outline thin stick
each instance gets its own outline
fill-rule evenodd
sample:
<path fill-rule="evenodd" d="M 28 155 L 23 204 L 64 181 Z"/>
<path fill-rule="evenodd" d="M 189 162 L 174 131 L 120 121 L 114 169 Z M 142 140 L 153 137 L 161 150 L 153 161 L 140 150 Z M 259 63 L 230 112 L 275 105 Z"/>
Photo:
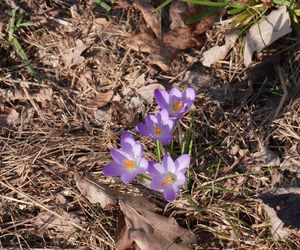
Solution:
<path fill-rule="evenodd" d="M 9 184 L 2 181 L 0 181 L 0 185 L 1 185 L 19 194 L 24 197 L 24 198 L 28 200 L 33 204 L 45 210 L 58 218 L 68 222 L 70 224 L 80 230 L 85 231 L 85 229 L 76 223 L 70 220 L 65 218 L 59 214 L 50 209 L 36 201 L 32 198 L 26 194 L 20 191 Z"/>

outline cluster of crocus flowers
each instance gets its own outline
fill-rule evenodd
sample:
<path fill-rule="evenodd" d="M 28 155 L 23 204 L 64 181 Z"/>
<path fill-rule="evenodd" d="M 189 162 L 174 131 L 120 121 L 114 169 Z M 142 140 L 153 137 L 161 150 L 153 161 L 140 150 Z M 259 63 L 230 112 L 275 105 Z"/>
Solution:
<path fill-rule="evenodd" d="M 141 144 L 135 141 L 130 132 L 124 132 L 121 137 L 121 149 L 111 149 L 110 153 L 113 159 L 113 161 L 106 165 L 103 169 L 103 173 L 108 176 L 120 176 L 122 181 L 126 184 L 132 182 L 137 175 L 144 173 L 150 175 L 151 179 L 150 187 L 155 190 L 162 190 L 165 198 L 169 202 L 175 199 L 179 192 L 179 187 L 184 185 L 186 179 L 185 174 L 190 163 L 190 156 L 187 154 L 180 155 L 174 162 L 169 154 L 164 155 L 161 162 L 147 161 L 143 156 L 143 150 Z M 154 93 L 155 99 L 161 110 L 155 115 L 147 115 L 145 119 L 145 124 L 141 123 L 136 126 L 137 131 L 146 136 L 149 136 L 152 140 L 161 142 L 161 144 L 169 144 L 172 140 L 172 133 L 175 123 L 183 116 L 193 103 L 195 98 L 195 91 L 190 87 L 181 93 L 177 88 L 172 88 L 169 93 L 161 89 L 156 89 Z"/>

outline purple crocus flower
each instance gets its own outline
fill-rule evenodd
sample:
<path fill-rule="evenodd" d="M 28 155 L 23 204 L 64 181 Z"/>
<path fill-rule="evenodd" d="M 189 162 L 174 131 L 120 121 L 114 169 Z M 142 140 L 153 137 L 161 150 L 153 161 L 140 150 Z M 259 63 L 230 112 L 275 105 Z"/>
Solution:
<path fill-rule="evenodd" d="M 155 115 L 147 115 L 145 120 L 145 124 L 139 123 L 136 127 L 137 131 L 142 134 L 149 137 L 154 140 L 159 140 L 162 144 L 166 144 L 170 143 L 172 139 L 172 135 L 171 133 L 174 125 L 174 121 L 170 120 L 168 112 L 165 108 Z"/>
<path fill-rule="evenodd" d="M 183 185 L 186 179 L 185 174 L 190 162 L 190 156 L 187 154 L 183 154 L 174 161 L 169 155 L 164 155 L 162 163 L 155 163 L 148 167 L 148 171 L 152 178 L 151 182 L 150 187 L 155 190 L 163 190 L 163 194 L 166 200 L 170 202 L 175 199 L 179 191 L 179 187 Z"/>
<path fill-rule="evenodd" d="M 131 133 L 125 131 L 121 136 L 121 149 L 110 149 L 110 153 L 113 159 L 113 161 L 106 165 L 103 169 L 103 173 L 108 176 L 121 176 L 121 180 L 126 184 L 130 183 L 137 175 L 142 173 L 146 171 L 148 167 L 148 161 L 142 157 L 143 151 L 141 144 L 136 142 L 133 137 Z"/>
<path fill-rule="evenodd" d="M 195 93 L 194 89 L 190 88 L 188 88 L 184 91 L 181 93 L 179 89 L 175 88 L 172 88 L 169 93 L 162 89 L 155 89 L 154 94 L 156 102 L 157 102 L 161 109 L 167 109 L 169 113 L 170 119 L 174 120 L 175 121 L 179 120 L 190 107 L 193 103 L 195 99 Z"/>

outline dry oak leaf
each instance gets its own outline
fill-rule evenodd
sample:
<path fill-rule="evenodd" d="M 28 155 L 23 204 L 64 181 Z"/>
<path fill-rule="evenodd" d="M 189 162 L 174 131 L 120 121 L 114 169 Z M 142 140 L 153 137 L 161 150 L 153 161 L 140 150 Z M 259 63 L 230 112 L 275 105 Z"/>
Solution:
<path fill-rule="evenodd" d="M 153 34 L 151 34 L 148 30 L 144 30 L 139 33 L 128 38 L 125 41 L 128 47 L 134 50 L 139 52 L 143 52 L 151 54 L 154 54 L 159 53 L 160 49 L 160 45 L 159 41 L 155 38 Z"/>
<path fill-rule="evenodd" d="M 146 250 L 153 250 L 168 249 L 173 250 L 178 249 L 189 249 L 188 245 L 194 242 L 195 238 L 193 234 L 188 230 L 180 227 L 174 218 L 165 217 L 148 210 L 145 206 L 143 210 L 138 211 L 125 202 L 121 201 L 119 203 L 124 216 L 125 223 L 122 223 L 123 228 L 118 227 L 118 231 L 116 233 L 116 249 L 123 250 L 127 249 L 135 244 L 141 249 Z"/>
<path fill-rule="evenodd" d="M 174 218 L 165 217 L 155 213 L 155 205 L 144 198 L 120 193 L 109 188 L 102 184 L 100 184 L 89 178 L 84 177 L 78 174 L 75 174 L 76 182 L 77 186 L 82 194 L 92 203 L 99 203 L 103 208 L 108 205 L 120 203 L 119 204 L 124 216 L 120 216 L 118 224 L 118 229 L 116 233 L 116 249 L 123 250 L 135 246 L 135 249 L 149 250 L 174 249 L 189 249 L 188 244 L 195 242 L 195 235 L 188 230 L 180 227 Z"/>
<path fill-rule="evenodd" d="M 164 35 L 164 43 L 166 47 L 170 47 L 177 50 L 185 50 L 189 48 L 195 47 L 197 44 L 196 40 L 193 37 L 193 32 L 191 27 L 188 26 L 179 28 L 170 31 Z"/>
<path fill-rule="evenodd" d="M 87 49 L 87 48 L 86 44 L 85 46 L 82 40 L 79 39 L 75 41 L 76 46 L 70 51 L 62 55 L 62 59 L 66 67 L 70 68 L 75 65 L 78 65 L 84 62 L 85 58 L 82 56 L 81 55 L 83 51 Z"/>
<path fill-rule="evenodd" d="M 134 6 L 141 11 L 142 14 L 147 25 L 148 26 L 149 26 L 157 37 L 160 37 L 161 35 L 161 17 L 160 12 L 156 11 L 152 5 L 152 4 L 146 2 L 142 0 L 135 0 L 134 2 Z"/>
<path fill-rule="evenodd" d="M 93 100 L 88 104 L 89 107 L 95 109 L 95 108 L 98 109 L 103 107 L 107 105 L 112 99 L 114 95 L 114 91 L 112 90 L 110 90 L 104 93 L 97 93 Z"/>
<path fill-rule="evenodd" d="M 153 212 L 155 209 L 155 205 L 149 202 L 145 199 L 141 197 L 136 197 L 129 195 L 123 194 L 114 190 L 106 185 L 101 184 L 94 180 L 90 177 L 88 178 L 79 174 L 80 173 L 75 173 L 76 184 L 82 195 L 86 198 L 93 204 L 99 203 L 103 209 L 109 205 L 116 205 L 120 199 L 121 200 L 129 204 L 134 207 L 138 210 L 142 210 L 145 207 Z"/>

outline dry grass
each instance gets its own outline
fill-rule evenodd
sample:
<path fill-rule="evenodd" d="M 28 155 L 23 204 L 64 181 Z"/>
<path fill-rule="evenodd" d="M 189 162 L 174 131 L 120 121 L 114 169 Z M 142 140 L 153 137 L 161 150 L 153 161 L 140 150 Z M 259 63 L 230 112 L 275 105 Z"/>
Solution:
<path fill-rule="evenodd" d="M 97 24 L 96 18 L 103 17 L 98 8 L 94 8 L 93 1 L 82 1 L 77 10 L 79 17 L 71 15 L 70 6 L 60 1 L 35 1 L 26 0 L 21 8 L 32 13 L 31 18 L 35 25 L 16 34 L 26 52 L 42 78 L 42 82 L 36 83 L 12 48 L 5 45 L 10 6 L 0 2 L 0 12 L 3 17 L 0 22 L 2 26 L 0 69 L 1 73 L 0 86 L 1 93 L 0 120 L 1 127 L 0 146 L 0 248 L 8 247 L 16 249 L 39 248 L 67 248 L 114 249 L 114 235 L 118 213 L 117 207 L 104 210 L 97 206 L 93 206 L 81 195 L 76 187 L 73 174 L 77 171 L 93 175 L 96 179 L 128 192 L 138 192 L 143 188 L 137 183 L 125 187 L 116 180 L 103 176 L 101 169 L 110 159 L 108 150 L 118 145 L 119 135 L 125 129 L 135 130 L 133 124 L 145 113 L 155 108 L 145 104 L 132 108 L 131 99 L 138 96 L 136 89 L 152 81 L 164 83 L 166 87 L 183 79 L 184 73 L 190 66 L 190 57 L 197 56 L 197 50 L 182 54 L 180 58 L 182 66 L 171 72 L 163 73 L 148 64 L 146 56 L 127 49 L 122 41 L 134 30 L 142 17 L 131 8 L 115 10 L 113 20 L 107 28 Z M 299 153 L 299 99 L 293 100 L 277 120 L 273 121 L 274 116 L 269 116 L 270 112 L 275 113 L 280 100 L 272 91 L 281 87 L 277 76 L 259 88 L 255 87 L 250 91 L 248 82 L 231 85 L 214 84 L 213 90 L 201 88 L 194 109 L 184 119 L 175 136 L 178 140 L 185 132 L 193 114 L 195 121 L 193 159 L 190 171 L 190 185 L 177 200 L 170 204 L 164 203 L 160 194 L 148 192 L 148 198 L 156 202 L 166 216 L 174 216 L 182 226 L 188 228 L 198 236 L 194 249 L 296 249 L 299 245 L 299 239 L 296 233 L 281 241 L 275 241 L 271 233 L 269 220 L 261 205 L 258 195 L 280 184 L 272 182 L 272 174 L 280 169 L 263 165 L 253 158 L 253 153 L 259 150 L 260 146 L 269 146 L 281 153 L 283 147 L 288 147 L 283 157 L 288 160 L 287 152 Z M 102 108 L 109 116 L 103 120 L 95 116 L 94 109 L 90 104 L 98 93 L 105 93 L 111 89 L 121 100 Z M 87 47 L 83 53 L 84 63 L 70 67 L 64 65 L 61 55 L 71 50 L 79 38 Z M 38 215 L 45 211 L 72 224 L 72 229 L 64 230 L 57 226 L 41 229 L 37 224 Z M 146 138 L 139 138 L 148 150 L 146 157 L 154 159 L 153 144 Z M 229 81 L 244 72 L 230 69 L 224 73 Z M 7 114 L 11 114 L 14 109 L 20 116 L 7 125 Z M 42 93 L 47 89 L 52 89 L 52 95 L 48 100 Z M 141 83 L 136 79 L 144 73 L 147 80 Z M 264 145 L 270 138 L 281 144 L 271 143 Z M 65 218 L 66 214 L 74 214 L 75 217 Z M 18 96 L 18 90 L 23 94 Z"/>

